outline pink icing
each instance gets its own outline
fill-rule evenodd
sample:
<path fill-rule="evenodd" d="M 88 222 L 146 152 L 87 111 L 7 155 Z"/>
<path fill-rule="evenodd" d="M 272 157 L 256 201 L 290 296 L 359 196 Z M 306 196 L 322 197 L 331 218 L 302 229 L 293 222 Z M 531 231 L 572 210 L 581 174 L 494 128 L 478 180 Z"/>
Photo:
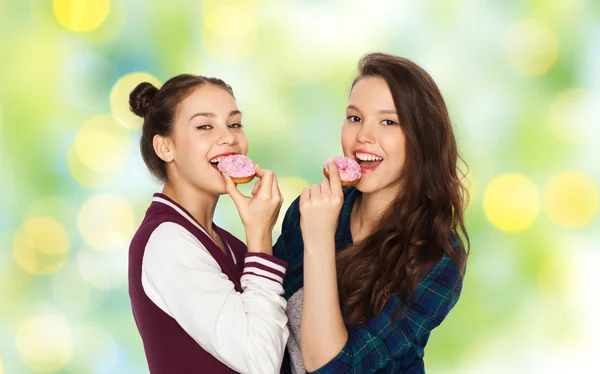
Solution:
<path fill-rule="evenodd" d="M 252 160 L 245 156 L 241 155 L 230 155 L 221 160 L 218 165 L 218 170 L 227 174 L 231 177 L 238 178 L 251 176 L 255 175 L 255 165 Z"/>
<path fill-rule="evenodd" d="M 361 175 L 361 169 L 359 164 L 355 161 L 347 157 L 336 156 L 327 160 L 325 163 L 324 168 L 328 173 L 329 171 L 328 164 L 330 161 L 334 161 L 340 173 L 340 177 L 342 181 L 354 181 L 360 179 Z"/>

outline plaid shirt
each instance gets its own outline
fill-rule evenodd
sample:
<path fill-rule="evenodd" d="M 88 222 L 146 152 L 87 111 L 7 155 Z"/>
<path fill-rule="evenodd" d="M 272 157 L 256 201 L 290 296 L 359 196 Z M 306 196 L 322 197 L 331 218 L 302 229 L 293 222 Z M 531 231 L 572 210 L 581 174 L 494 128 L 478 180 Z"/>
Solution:
<path fill-rule="evenodd" d="M 430 335 L 430 331 L 439 325 L 457 302 L 462 286 L 462 280 L 459 269 L 448 256 L 444 255 L 437 263 L 432 266 L 428 274 L 419 284 L 416 291 L 413 308 L 404 317 L 397 319 L 392 325 L 392 317 L 402 303 L 398 297 L 392 297 L 381 313 L 371 318 L 362 325 L 348 327 L 348 341 L 338 355 L 313 373 L 327 374 L 333 373 L 424 373 L 424 349 Z M 285 298 L 288 299 L 303 286 L 303 242 L 300 225 L 299 199 L 296 199 L 287 211 L 283 222 L 282 233 L 273 249 L 273 254 L 289 263 L 284 279 Z M 336 252 L 352 244 L 350 228 L 350 216 L 353 204 L 360 192 L 354 188 L 345 188 L 344 193 L 345 197 L 335 237 Z M 290 373 L 288 357 L 284 361 L 284 372 Z M 460 245 L 454 236 L 451 241 L 455 249 Z"/>

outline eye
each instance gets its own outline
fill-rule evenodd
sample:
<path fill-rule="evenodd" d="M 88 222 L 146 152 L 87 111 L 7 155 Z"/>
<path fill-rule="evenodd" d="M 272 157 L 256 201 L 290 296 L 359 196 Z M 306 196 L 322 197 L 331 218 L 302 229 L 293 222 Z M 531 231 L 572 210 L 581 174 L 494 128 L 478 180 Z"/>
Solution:
<path fill-rule="evenodd" d="M 228 126 L 230 128 L 235 128 L 237 129 L 242 128 L 242 124 L 238 123 L 233 123 Z"/>
<path fill-rule="evenodd" d="M 398 123 L 392 120 L 383 120 L 382 123 L 383 124 L 387 126 L 399 125 L 398 124 Z"/>
<path fill-rule="evenodd" d="M 202 130 L 208 130 L 212 129 L 212 126 L 210 125 L 200 125 L 195 127 L 197 128 L 195 129 Z"/>
<path fill-rule="evenodd" d="M 347 115 L 347 119 L 352 122 L 360 122 L 361 119 L 357 116 L 353 115 L 349 115 L 348 117 Z"/>

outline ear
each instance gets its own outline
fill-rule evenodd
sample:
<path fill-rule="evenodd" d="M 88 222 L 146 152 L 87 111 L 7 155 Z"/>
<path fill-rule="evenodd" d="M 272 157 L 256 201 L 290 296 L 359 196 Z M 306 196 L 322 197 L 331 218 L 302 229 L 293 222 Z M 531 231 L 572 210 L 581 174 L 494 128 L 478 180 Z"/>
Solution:
<path fill-rule="evenodd" d="M 170 139 L 166 137 L 157 134 L 153 138 L 153 147 L 155 152 L 158 156 L 162 160 L 167 163 L 173 161 L 174 157 L 174 148 L 172 143 Z"/>

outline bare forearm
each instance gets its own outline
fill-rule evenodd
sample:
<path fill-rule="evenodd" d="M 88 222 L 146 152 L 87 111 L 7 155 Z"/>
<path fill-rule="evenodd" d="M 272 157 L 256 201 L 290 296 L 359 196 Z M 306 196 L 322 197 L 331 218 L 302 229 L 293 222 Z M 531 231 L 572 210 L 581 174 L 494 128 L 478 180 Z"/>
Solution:
<path fill-rule="evenodd" d="M 262 253 L 272 255 L 272 236 L 271 232 L 264 232 L 246 231 L 246 244 L 249 252 L 256 253 Z"/>
<path fill-rule="evenodd" d="M 335 259 L 335 246 L 333 237 L 305 244 L 304 261 L 304 298 L 301 319 L 301 349 L 305 367 L 310 371 L 316 370 L 334 358 L 342 349 L 349 337 L 343 319 L 340 307 L 337 286 Z"/>

